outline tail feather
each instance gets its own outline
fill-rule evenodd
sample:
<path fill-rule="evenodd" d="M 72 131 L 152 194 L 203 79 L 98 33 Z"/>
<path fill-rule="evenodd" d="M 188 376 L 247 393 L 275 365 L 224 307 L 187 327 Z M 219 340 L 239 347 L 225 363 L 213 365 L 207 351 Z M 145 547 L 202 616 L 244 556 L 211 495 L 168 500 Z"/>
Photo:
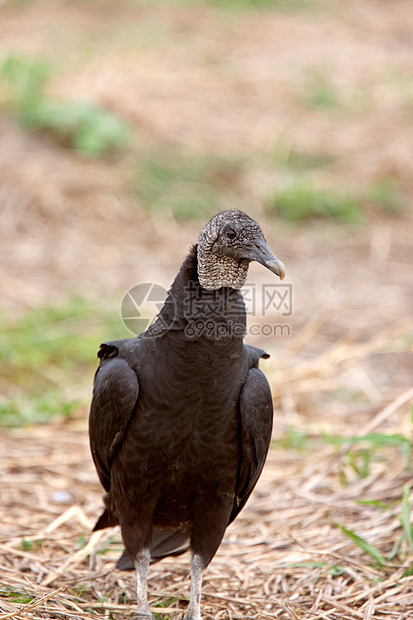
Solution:
<path fill-rule="evenodd" d="M 109 527 L 113 527 L 117 525 L 118 525 L 118 523 L 108 508 L 105 508 L 104 512 L 101 515 L 95 525 L 93 529 L 93 531 L 95 531 Z"/>
<path fill-rule="evenodd" d="M 162 529 L 154 528 L 151 549 L 151 563 L 154 563 L 168 556 L 175 556 L 180 555 L 189 549 L 190 541 L 188 528 L 183 527 L 176 529 Z M 120 570 L 134 570 L 134 565 L 125 549 L 116 566 Z"/>

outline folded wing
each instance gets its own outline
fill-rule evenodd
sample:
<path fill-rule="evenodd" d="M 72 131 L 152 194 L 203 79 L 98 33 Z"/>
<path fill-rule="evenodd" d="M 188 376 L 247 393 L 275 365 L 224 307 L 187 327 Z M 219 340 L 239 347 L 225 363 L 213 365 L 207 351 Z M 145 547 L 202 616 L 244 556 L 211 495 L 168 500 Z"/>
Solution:
<path fill-rule="evenodd" d="M 247 378 L 240 395 L 240 416 L 241 420 L 240 437 L 241 455 L 234 508 L 231 514 L 230 523 L 234 520 L 244 506 L 252 492 L 261 474 L 267 455 L 271 439 L 273 420 L 273 410 L 270 386 L 264 374 L 257 368 L 253 366 L 248 373 Z"/>

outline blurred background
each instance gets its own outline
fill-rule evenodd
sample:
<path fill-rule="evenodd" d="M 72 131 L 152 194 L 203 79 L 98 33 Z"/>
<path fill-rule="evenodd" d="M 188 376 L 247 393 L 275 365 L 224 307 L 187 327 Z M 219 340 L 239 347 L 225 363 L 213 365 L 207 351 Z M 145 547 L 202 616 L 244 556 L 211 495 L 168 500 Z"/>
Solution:
<path fill-rule="evenodd" d="M 413 191 L 413 16 L 408 2 L 394 1 L 390 7 L 379 0 L 343 3 L 319 0 L 211 0 L 88 2 L 14 0 L 1 4 L 0 79 L 0 273 L 3 371 L 0 407 L 2 423 L 41 421 L 53 415 L 84 415 L 95 363 L 95 350 L 102 339 L 131 336 L 120 320 L 120 304 L 125 293 L 136 284 L 153 281 L 167 288 L 204 223 L 219 209 L 240 208 L 259 221 L 274 252 L 287 264 L 287 281 L 293 285 L 293 314 L 288 319 L 290 337 L 264 340 L 282 371 L 284 354 L 318 355 L 343 336 L 353 341 L 368 338 L 395 327 L 411 315 L 413 243 L 412 209 Z M 370 404 L 390 395 L 410 381 L 410 354 L 398 341 L 387 365 L 380 354 L 373 374 L 354 370 L 346 388 Z M 250 281 L 268 278 L 260 266 L 252 266 Z M 307 325 L 314 325 L 314 334 L 302 342 Z"/>
<path fill-rule="evenodd" d="M 292 284 L 292 315 L 275 313 L 264 321 L 289 327 L 274 337 L 248 336 L 248 341 L 272 353 L 264 368 L 272 386 L 276 410 L 275 449 L 299 456 L 304 465 L 332 444 L 339 455 L 343 439 L 358 435 L 368 438 L 338 459 L 335 471 L 338 487 L 386 471 L 411 441 L 413 314 L 413 13 L 410 1 L 352 0 L 128 0 L 4 0 L 0 5 L 0 339 L 1 375 L 0 422 L 7 452 L 14 438 L 27 437 L 36 435 L 32 425 L 45 422 L 41 437 L 48 437 L 48 428 L 78 429 L 84 435 L 99 342 L 132 335 L 121 322 L 120 307 L 125 293 L 138 283 L 153 282 L 168 288 L 185 255 L 207 220 L 219 209 L 242 209 L 259 221 L 270 246 L 287 267 L 286 283 Z M 251 266 L 249 282 L 267 283 L 269 274 L 258 265 Z M 94 481 L 94 509 L 98 510 L 99 485 Z M 401 500 L 403 492 L 400 484 L 394 494 Z"/>

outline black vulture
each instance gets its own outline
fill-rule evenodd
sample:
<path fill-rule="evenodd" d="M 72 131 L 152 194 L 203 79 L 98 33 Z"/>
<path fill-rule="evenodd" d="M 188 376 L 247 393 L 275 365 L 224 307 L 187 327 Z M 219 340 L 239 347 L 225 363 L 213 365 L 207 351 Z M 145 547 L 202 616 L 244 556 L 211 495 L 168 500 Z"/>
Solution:
<path fill-rule="evenodd" d="M 100 365 L 96 372 L 89 424 L 91 451 L 100 480 L 106 492 L 105 509 L 94 530 L 119 524 L 126 551 L 117 566 L 121 568 L 135 567 L 137 575 L 137 608 L 134 619 L 153 620 L 147 601 L 147 575 L 150 562 L 191 549 L 191 594 L 186 620 L 200 620 L 201 585 L 203 572 L 217 551 L 226 529 L 245 505 L 262 471 L 270 443 L 273 415 L 271 392 L 267 379 L 258 367 L 259 359 L 269 357 L 263 350 L 242 343 L 246 327 L 245 304 L 240 290 L 246 281 L 249 263 L 256 260 L 282 279 L 286 268 L 268 247 L 259 225 L 242 211 L 228 210 L 216 214 L 203 229 L 179 270 L 157 319 L 144 333 L 135 338 L 103 343 L 99 351 Z"/>

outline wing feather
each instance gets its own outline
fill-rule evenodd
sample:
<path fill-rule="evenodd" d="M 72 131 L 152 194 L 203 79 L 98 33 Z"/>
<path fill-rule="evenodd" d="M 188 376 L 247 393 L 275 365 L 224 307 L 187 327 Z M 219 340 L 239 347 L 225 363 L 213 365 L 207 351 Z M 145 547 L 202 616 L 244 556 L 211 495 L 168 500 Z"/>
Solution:
<path fill-rule="evenodd" d="M 236 501 L 229 521 L 232 522 L 242 509 L 250 496 L 261 474 L 267 455 L 271 439 L 273 419 L 273 410 L 270 386 L 265 376 L 257 367 L 250 369 L 240 395 L 240 411 L 241 423 L 240 438 L 241 452 L 240 465 L 236 489 Z"/>
<path fill-rule="evenodd" d="M 94 389 L 89 420 L 89 432 L 92 455 L 99 477 L 104 489 L 108 492 L 110 488 L 111 478 L 110 472 L 113 459 L 123 440 L 128 424 L 137 402 L 139 391 L 139 386 L 136 373 L 124 358 L 112 356 L 103 359 L 95 375 Z"/>

